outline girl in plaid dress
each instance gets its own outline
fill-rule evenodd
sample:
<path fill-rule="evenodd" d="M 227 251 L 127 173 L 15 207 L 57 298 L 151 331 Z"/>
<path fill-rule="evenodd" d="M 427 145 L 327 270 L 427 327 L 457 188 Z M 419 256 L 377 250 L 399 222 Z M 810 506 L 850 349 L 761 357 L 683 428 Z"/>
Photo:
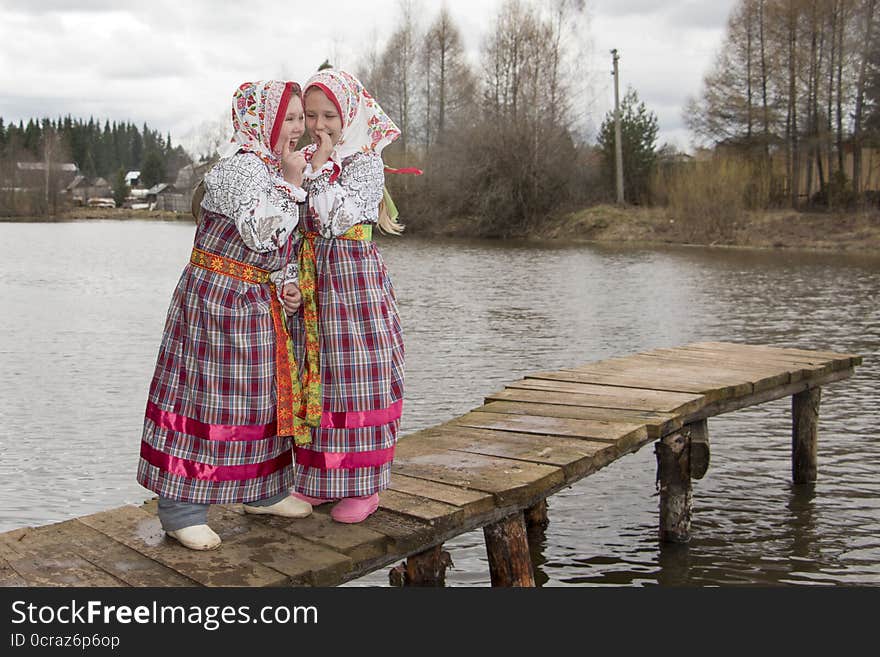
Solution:
<path fill-rule="evenodd" d="M 363 520 L 378 508 L 378 492 L 388 487 L 404 392 L 404 348 L 394 291 L 385 265 L 371 236 L 376 223 L 386 232 L 397 234 L 403 228 L 384 211 L 384 167 L 380 151 L 400 135 L 400 131 L 356 78 L 345 72 L 328 69 L 315 74 L 304 86 L 306 125 L 314 143 L 303 150 L 308 164 L 303 182 L 308 196 L 299 245 L 299 271 L 303 305 L 292 332 L 305 390 L 312 384 L 308 406 L 318 417 L 307 441 L 295 447 L 294 496 L 313 505 L 338 500 L 330 512 L 335 521 L 353 523 Z"/>
<path fill-rule="evenodd" d="M 245 512 L 303 518 L 312 512 L 309 504 L 288 495 L 292 482 L 291 436 L 298 430 L 291 423 L 292 409 L 298 408 L 296 365 L 292 361 L 285 311 L 295 312 L 300 300 L 293 257 L 293 236 L 299 220 L 299 203 L 306 199 L 301 185 L 305 159 L 294 147 L 305 128 L 300 87 L 292 82 L 266 81 L 242 84 L 234 94 L 232 110 L 234 135 L 219 163 L 206 175 L 191 260 L 182 274 L 172 299 L 147 404 L 137 479 L 139 483 L 158 494 L 159 518 L 167 534 L 192 549 L 212 549 L 220 545 L 220 538 L 207 524 L 208 505 L 244 502 Z"/>

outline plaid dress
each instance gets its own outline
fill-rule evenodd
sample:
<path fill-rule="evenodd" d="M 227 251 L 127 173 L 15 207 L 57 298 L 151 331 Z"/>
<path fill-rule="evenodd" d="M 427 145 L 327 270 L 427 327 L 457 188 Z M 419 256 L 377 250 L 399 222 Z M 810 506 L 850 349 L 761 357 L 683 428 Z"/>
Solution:
<path fill-rule="evenodd" d="M 289 489 L 292 483 L 291 438 L 276 436 L 275 334 L 270 308 L 272 289 L 268 283 L 252 283 L 190 264 L 185 267 L 171 301 L 154 375 L 150 388 L 137 479 L 141 485 L 168 499 L 198 503 L 234 503 L 267 498 Z M 221 214 L 205 212 L 195 235 L 195 248 L 271 272 L 282 269 L 293 253 L 292 239 L 288 239 L 285 246 L 262 254 L 246 247 L 233 220 Z"/>
<path fill-rule="evenodd" d="M 404 346 L 394 291 L 387 269 L 373 240 L 352 240 L 315 236 L 314 241 L 317 278 L 316 282 L 322 394 L 322 426 L 311 430 L 312 443 L 295 448 L 294 490 L 320 499 L 370 495 L 388 487 L 404 392 Z M 301 314 L 293 318 L 291 330 L 297 362 L 303 368 L 305 345 L 304 329 Z M 319 233 L 321 225 L 313 210 L 307 210 L 299 223 L 304 232 Z"/>

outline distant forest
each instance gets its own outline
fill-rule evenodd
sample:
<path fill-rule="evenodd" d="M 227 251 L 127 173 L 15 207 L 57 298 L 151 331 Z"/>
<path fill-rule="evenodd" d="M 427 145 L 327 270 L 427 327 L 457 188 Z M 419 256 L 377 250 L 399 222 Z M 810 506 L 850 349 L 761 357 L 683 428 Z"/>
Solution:
<path fill-rule="evenodd" d="M 161 182 L 191 161 L 181 146 L 172 147 L 170 132 L 163 137 L 159 131 L 151 129 L 145 122 L 141 130 L 134 123 L 116 122 L 76 119 L 69 116 L 55 120 L 44 118 L 7 124 L 0 116 L 0 159 L 36 162 L 45 161 L 49 154 L 54 162 L 71 162 L 76 164 L 81 174 L 87 177 L 101 176 L 109 180 L 121 169 L 141 171 L 142 185 L 149 186 Z"/>
<path fill-rule="evenodd" d="M 170 134 L 163 135 L 146 124 L 140 129 L 134 123 L 66 117 L 56 119 L 36 118 L 8 123 L 0 116 L 0 216 L 57 214 L 63 207 L 63 192 L 78 174 L 91 181 L 100 177 L 113 187 L 115 195 L 125 196 L 125 171 L 140 170 L 140 185 L 150 187 L 161 182 L 173 182 L 179 170 L 192 161 L 181 146 L 172 146 Z"/>

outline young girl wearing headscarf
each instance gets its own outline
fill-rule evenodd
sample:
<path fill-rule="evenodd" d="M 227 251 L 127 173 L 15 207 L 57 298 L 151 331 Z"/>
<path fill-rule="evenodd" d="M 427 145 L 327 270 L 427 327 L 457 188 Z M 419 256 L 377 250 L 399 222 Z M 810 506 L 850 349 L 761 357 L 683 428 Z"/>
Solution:
<path fill-rule="evenodd" d="M 303 184 L 308 194 L 307 208 L 300 226 L 303 235 L 299 243 L 299 281 L 303 302 L 293 333 L 304 395 L 303 416 L 312 429 L 306 440 L 297 439 L 294 469 L 294 496 L 313 505 L 338 500 L 330 514 L 338 522 L 359 523 L 378 508 L 378 492 L 388 487 L 403 401 L 404 348 L 394 291 L 388 272 L 371 235 L 376 224 L 386 232 L 398 234 L 402 227 L 384 211 L 384 169 L 381 150 L 400 135 L 398 128 L 356 78 L 346 72 L 328 69 L 315 74 L 303 87 L 307 127 L 314 143 L 303 150 L 308 163 Z"/>
<path fill-rule="evenodd" d="M 306 160 L 293 148 L 305 129 L 300 86 L 280 80 L 242 83 L 233 96 L 232 113 L 234 135 L 218 163 L 206 175 L 192 254 L 172 298 L 147 403 L 137 481 L 158 494 L 158 515 L 167 534 L 189 548 L 203 550 L 218 547 L 222 539 L 206 524 L 209 504 L 243 502 L 245 512 L 303 518 L 311 513 L 310 505 L 289 495 L 292 479 L 291 437 L 309 432 L 296 415 L 302 399 L 287 324 L 287 311 L 294 312 L 299 304 L 295 262 L 292 239 L 299 220 L 299 203 L 306 199 L 301 184 Z"/>

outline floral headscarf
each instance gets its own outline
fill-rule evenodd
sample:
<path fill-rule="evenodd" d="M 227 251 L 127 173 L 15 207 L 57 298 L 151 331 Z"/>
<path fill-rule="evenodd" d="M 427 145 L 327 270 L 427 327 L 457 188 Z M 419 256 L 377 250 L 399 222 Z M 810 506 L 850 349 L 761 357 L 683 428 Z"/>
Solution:
<path fill-rule="evenodd" d="M 294 95 L 301 96 L 301 91 L 298 83 L 272 80 L 267 81 L 245 82 L 233 93 L 232 118 L 234 133 L 230 143 L 221 152 L 221 157 L 228 157 L 238 152 L 243 151 L 254 153 L 272 169 L 280 172 L 280 159 L 273 149 L 277 141 L 289 100 Z"/>
<path fill-rule="evenodd" d="M 342 120 L 342 131 L 331 158 L 339 164 L 347 157 L 357 152 L 375 152 L 381 155 L 381 150 L 400 136 L 400 130 L 363 86 L 359 80 L 347 72 L 333 69 L 325 69 L 314 74 L 305 84 L 304 93 L 314 86 L 321 89 L 334 104 Z"/>

